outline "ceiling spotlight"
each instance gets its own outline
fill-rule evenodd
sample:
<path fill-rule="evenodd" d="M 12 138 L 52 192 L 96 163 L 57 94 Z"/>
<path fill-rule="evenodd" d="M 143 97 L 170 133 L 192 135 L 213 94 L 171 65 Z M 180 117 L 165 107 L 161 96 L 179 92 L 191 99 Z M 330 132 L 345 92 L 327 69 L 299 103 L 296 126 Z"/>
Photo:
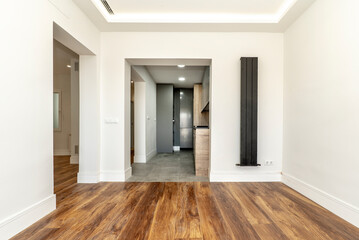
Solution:
<path fill-rule="evenodd" d="M 180 92 L 181 95 L 183 95 L 183 92 Z"/>
<path fill-rule="evenodd" d="M 184 81 L 187 80 L 183 77 L 179 77 L 178 80 L 180 81 Z"/>
<path fill-rule="evenodd" d="M 184 65 L 176 65 L 180 68 L 184 68 L 186 66 Z"/>
<path fill-rule="evenodd" d="M 71 68 L 71 65 L 67 65 L 68 68 Z"/>

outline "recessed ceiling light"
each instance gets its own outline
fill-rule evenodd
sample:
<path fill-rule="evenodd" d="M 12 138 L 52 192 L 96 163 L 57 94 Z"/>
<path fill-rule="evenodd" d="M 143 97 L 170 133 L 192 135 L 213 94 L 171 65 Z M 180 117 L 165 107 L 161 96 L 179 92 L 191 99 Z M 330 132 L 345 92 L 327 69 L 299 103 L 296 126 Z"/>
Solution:
<path fill-rule="evenodd" d="M 183 93 L 184 92 L 180 92 L 181 96 Z"/>
<path fill-rule="evenodd" d="M 67 65 L 68 68 L 71 68 L 71 65 Z"/>
<path fill-rule="evenodd" d="M 180 81 L 184 81 L 187 80 L 183 77 L 179 77 L 178 80 Z"/>
<path fill-rule="evenodd" d="M 184 68 L 186 66 L 184 65 L 176 65 L 180 68 Z"/>

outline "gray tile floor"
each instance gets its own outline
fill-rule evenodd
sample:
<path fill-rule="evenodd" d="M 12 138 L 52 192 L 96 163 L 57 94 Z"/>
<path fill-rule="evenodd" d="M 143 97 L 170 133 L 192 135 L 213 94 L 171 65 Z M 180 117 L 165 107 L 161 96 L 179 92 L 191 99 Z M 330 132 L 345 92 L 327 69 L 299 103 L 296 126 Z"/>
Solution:
<path fill-rule="evenodd" d="M 208 182 L 208 177 L 203 177 L 195 176 L 194 162 L 193 153 L 191 150 L 182 150 L 179 152 L 175 152 L 171 154 L 164 153 L 158 154 L 146 163 L 134 163 L 132 166 L 132 176 L 126 181 L 131 182 L 191 182 L 204 181 Z"/>

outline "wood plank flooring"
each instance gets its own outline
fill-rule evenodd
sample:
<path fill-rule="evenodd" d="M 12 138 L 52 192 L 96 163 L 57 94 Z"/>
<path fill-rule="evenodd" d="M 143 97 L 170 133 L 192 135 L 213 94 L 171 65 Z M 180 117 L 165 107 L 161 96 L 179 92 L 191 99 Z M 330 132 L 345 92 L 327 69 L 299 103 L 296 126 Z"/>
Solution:
<path fill-rule="evenodd" d="M 77 164 L 70 164 L 70 156 L 54 156 L 54 192 L 56 195 L 57 204 L 67 197 L 69 193 L 67 190 L 77 184 L 77 172 L 78 174 L 79 165 Z"/>
<path fill-rule="evenodd" d="M 229 183 L 187 182 L 151 183 L 127 182 L 119 183 L 75 184 L 62 189 L 61 194 L 67 196 L 59 201 L 57 210 L 42 219 L 13 238 L 14 240 L 23 239 L 29 240 L 34 239 L 102 239 L 141 240 L 148 239 L 159 240 L 163 239 L 174 240 L 207 240 L 211 239 L 260 240 L 302 239 L 307 240 L 359 240 L 359 229 L 348 223 L 281 183 Z"/>

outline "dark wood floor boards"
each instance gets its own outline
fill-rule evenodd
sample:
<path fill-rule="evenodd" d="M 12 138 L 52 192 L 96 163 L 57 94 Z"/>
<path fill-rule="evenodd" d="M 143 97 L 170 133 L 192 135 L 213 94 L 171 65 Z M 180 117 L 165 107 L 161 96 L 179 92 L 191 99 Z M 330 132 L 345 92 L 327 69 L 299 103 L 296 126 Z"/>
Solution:
<path fill-rule="evenodd" d="M 161 239 L 175 239 L 176 216 L 178 200 L 178 184 L 174 183 L 167 183 L 164 187 L 162 194 L 157 204 L 152 222 L 150 233 L 148 239 L 154 240 Z"/>
<path fill-rule="evenodd" d="M 302 222 L 308 229 L 312 227 L 311 236 L 316 233 L 317 239 L 336 239 L 340 240 L 349 239 L 359 239 L 359 233 L 355 238 L 350 234 L 350 230 L 353 226 L 327 210 L 315 204 L 310 200 L 299 194 L 293 190 L 282 186 L 277 189 L 276 193 L 281 194 L 282 198 L 287 199 L 293 203 L 292 214 L 298 215 Z M 298 194 L 301 197 L 297 197 Z M 342 226 L 339 229 L 338 226 Z"/>
<path fill-rule="evenodd" d="M 148 184 L 148 190 L 144 194 L 134 209 L 132 213 L 134 217 L 130 217 L 124 229 L 119 236 L 118 239 L 135 239 L 133 240 L 148 239 L 149 237 L 151 224 L 154 217 L 156 206 L 163 193 L 165 183 L 154 183 L 152 184 Z"/>
<path fill-rule="evenodd" d="M 210 240 L 214 239 L 255 240 L 310 239 L 317 240 L 359 240 L 359 229 L 353 226 L 281 183 L 197 183 L 115 183 L 77 184 L 68 188 L 66 192 L 66 197 L 59 202 L 58 209 L 13 238 L 31 240 L 47 239 L 84 240 L 104 239 L 179 240 Z"/>
<path fill-rule="evenodd" d="M 212 185 L 212 190 L 216 196 L 217 204 L 221 212 L 221 216 L 226 216 L 226 222 L 236 239 L 247 239 L 260 240 L 260 238 L 246 217 L 244 213 L 243 205 L 240 204 L 233 195 L 233 192 L 227 187 L 223 184 L 217 183 Z"/>
<path fill-rule="evenodd" d="M 196 189 L 195 187 L 196 192 L 197 202 L 200 218 L 200 225 L 202 230 L 203 238 L 204 240 L 215 239 L 221 239 L 225 240 L 230 239 L 234 239 L 232 232 L 229 227 L 225 224 L 224 219 L 219 210 L 212 192 L 210 188 L 210 183 L 201 182 L 199 183 L 195 183 Z"/>
<path fill-rule="evenodd" d="M 175 235 L 175 239 L 202 239 L 202 233 L 200 225 L 200 218 L 198 210 L 195 189 L 195 185 L 192 183 L 184 183 L 182 184 L 178 184 L 178 190 L 177 209 L 176 216 Z"/>
<path fill-rule="evenodd" d="M 251 196 L 256 207 L 266 214 L 271 223 L 277 223 L 273 225 L 273 232 L 283 232 L 287 236 L 291 236 L 291 239 L 312 239 L 314 231 L 313 227 L 311 232 L 306 227 L 306 222 L 302 222 L 302 218 L 299 217 L 298 212 L 293 213 L 292 209 L 295 204 L 285 199 L 277 193 L 277 190 L 272 188 L 271 191 L 260 191 L 260 189 L 255 190 L 256 188 L 254 183 L 249 183 L 242 187 L 243 188 L 238 188 L 238 186 L 234 186 L 234 191 L 241 192 L 245 195 Z M 256 192 L 256 195 L 251 194 L 252 190 Z M 260 233 L 260 228 L 256 227 Z M 322 239 L 320 238 L 314 238 L 317 239 Z"/>
<path fill-rule="evenodd" d="M 62 191 L 67 189 L 77 183 L 78 164 L 70 164 L 70 156 L 54 156 L 54 193 L 60 195 Z"/>

